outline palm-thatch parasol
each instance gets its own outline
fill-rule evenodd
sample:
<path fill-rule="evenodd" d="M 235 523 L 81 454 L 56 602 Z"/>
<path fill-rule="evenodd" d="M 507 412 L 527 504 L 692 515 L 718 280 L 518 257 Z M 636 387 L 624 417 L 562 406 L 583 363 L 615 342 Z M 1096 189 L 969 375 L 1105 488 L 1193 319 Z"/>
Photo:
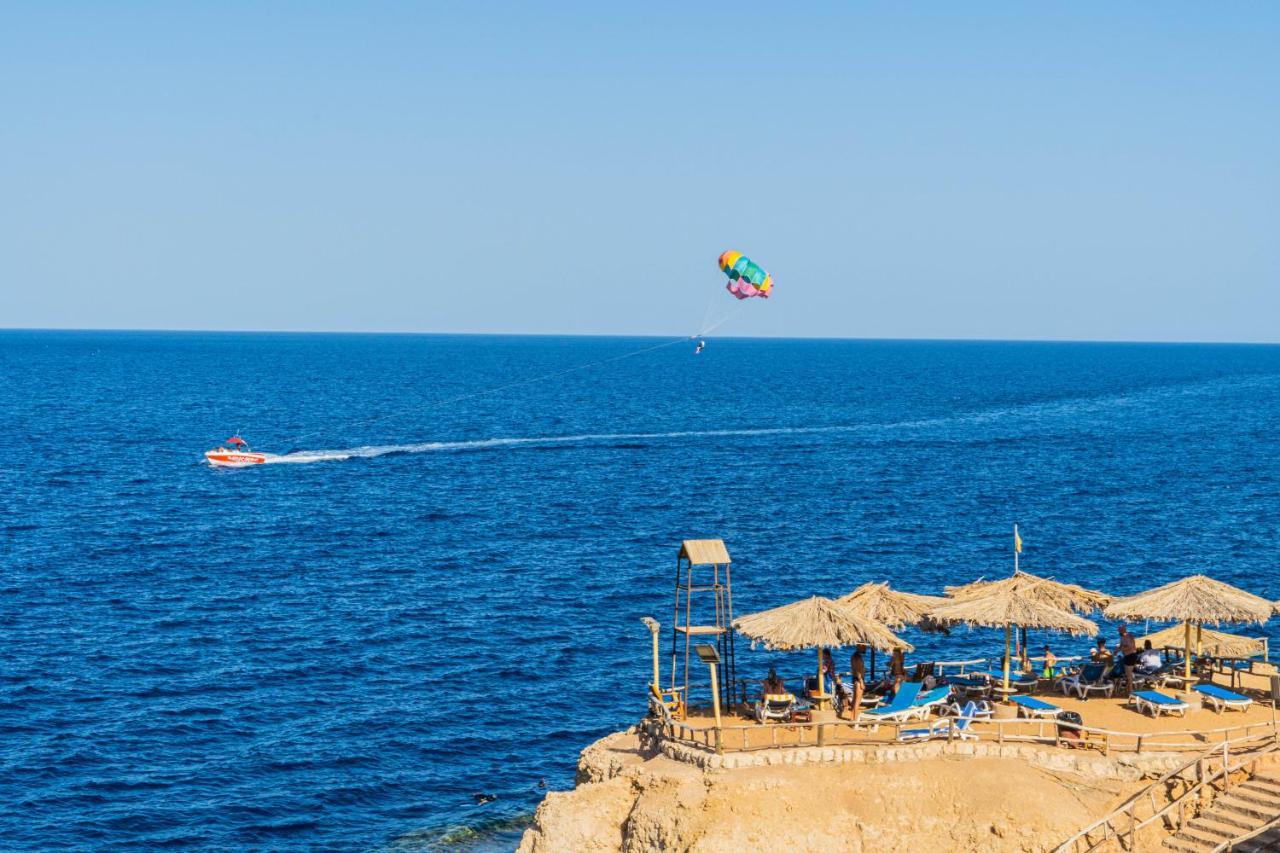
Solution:
<path fill-rule="evenodd" d="M 1197 626 L 1195 641 L 1198 653 L 1202 651 L 1221 657 L 1250 657 L 1265 653 L 1266 641 L 1262 638 L 1256 638 L 1222 632 Z M 1156 649 L 1180 646 L 1184 640 L 1184 629 L 1182 625 L 1175 625 L 1136 639 L 1139 644 L 1149 640 Z"/>
<path fill-rule="evenodd" d="M 1086 615 L 1102 609 L 1111 601 L 1112 597 L 1100 592 L 1016 569 L 1010 578 L 989 581 L 981 579 L 961 586 L 945 586 L 945 592 L 950 596 L 958 598 L 983 592 L 996 583 L 1006 584 L 1008 588 L 1017 589 L 1044 603 L 1062 610 L 1067 610 Z M 1024 626 L 1020 645 L 1026 646 L 1026 630 Z"/>
<path fill-rule="evenodd" d="M 980 589 L 968 592 L 934 608 L 929 615 L 936 620 L 948 623 L 964 623 L 972 626 L 1005 628 L 1005 647 L 1003 673 L 1005 696 L 1009 693 L 1011 643 L 1012 626 L 1039 628 L 1065 632 L 1074 635 L 1090 635 L 1098 633 L 1097 625 L 1071 612 L 1040 600 L 1024 579 L 1016 576 L 1007 579 L 983 583 Z"/>
<path fill-rule="evenodd" d="M 931 609 L 947 600 L 941 597 L 906 592 L 892 589 L 887 582 L 864 584 L 853 591 L 837 599 L 836 603 L 849 609 L 856 614 L 873 619 L 895 630 L 899 630 L 906 625 L 919 625 L 926 630 L 946 631 L 946 626 L 931 620 L 928 614 Z M 875 647 L 871 646 L 871 674 L 874 679 L 875 667 Z"/>
<path fill-rule="evenodd" d="M 888 650 L 899 648 L 909 651 L 914 647 L 898 637 L 887 627 L 878 621 L 858 615 L 828 598 L 815 596 L 786 605 L 741 617 L 733 622 L 733 627 L 754 642 L 762 643 L 768 649 L 788 651 L 810 648 L 818 649 L 818 676 L 819 694 L 823 696 L 823 648 L 864 644 Z"/>
<path fill-rule="evenodd" d="M 1232 623 L 1265 623 L 1274 612 L 1274 603 L 1233 586 L 1202 575 L 1194 575 L 1135 595 L 1115 600 L 1104 610 L 1106 616 L 1115 619 L 1151 619 L 1183 622 L 1185 687 L 1189 692 L 1191 679 L 1192 625 Z"/>

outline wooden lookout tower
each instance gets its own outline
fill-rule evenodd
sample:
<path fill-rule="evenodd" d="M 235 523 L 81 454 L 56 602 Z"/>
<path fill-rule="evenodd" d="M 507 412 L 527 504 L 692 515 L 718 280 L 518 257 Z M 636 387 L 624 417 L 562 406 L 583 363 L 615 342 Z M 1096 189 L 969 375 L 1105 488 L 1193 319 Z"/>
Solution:
<path fill-rule="evenodd" d="M 710 682 L 690 682 L 691 649 L 698 643 L 714 644 L 719 654 L 718 683 L 722 707 L 732 707 L 735 673 L 730 557 L 722 539 L 686 540 L 682 543 L 677 560 L 675 584 L 670 686 L 672 693 L 680 695 L 687 706 L 691 702 L 690 689 L 711 688 Z M 696 671 L 705 674 L 701 664 L 693 660 Z"/>

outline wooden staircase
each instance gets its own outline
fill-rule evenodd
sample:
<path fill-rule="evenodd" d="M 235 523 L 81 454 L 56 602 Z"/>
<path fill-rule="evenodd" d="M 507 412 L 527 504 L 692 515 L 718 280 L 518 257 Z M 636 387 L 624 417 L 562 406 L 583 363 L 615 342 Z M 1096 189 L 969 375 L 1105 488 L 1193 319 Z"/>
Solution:
<path fill-rule="evenodd" d="M 1175 834 L 1164 841 L 1166 847 L 1186 853 L 1214 853 L 1221 850 L 1244 851 L 1280 850 L 1280 786 L 1280 769 L 1269 767 L 1264 770 L 1229 788 L 1214 798 L 1209 808 L 1190 820 Z"/>

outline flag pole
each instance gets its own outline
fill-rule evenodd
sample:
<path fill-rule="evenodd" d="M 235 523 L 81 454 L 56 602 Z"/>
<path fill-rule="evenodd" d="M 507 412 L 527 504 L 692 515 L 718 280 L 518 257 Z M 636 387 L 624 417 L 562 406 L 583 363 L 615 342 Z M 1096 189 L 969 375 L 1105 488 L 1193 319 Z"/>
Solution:
<path fill-rule="evenodd" d="M 1014 527 L 1014 575 L 1016 576 L 1019 571 L 1019 558 L 1021 547 L 1021 541 L 1019 536 L 1017 524 L 1015 522 Z M 1022 645 L 1021 638 L 1018 638 L 1015 631 L 1015 643 L 1017 647 L 1017 653 L 1021 656 Z M 1006 682 L 1005 687 L 1008 688 L 1007 679 L 1008 674 L 1006 669 Z M 1006 659 L 1008 654 L 1008 645 L 1006 642 Z"/>

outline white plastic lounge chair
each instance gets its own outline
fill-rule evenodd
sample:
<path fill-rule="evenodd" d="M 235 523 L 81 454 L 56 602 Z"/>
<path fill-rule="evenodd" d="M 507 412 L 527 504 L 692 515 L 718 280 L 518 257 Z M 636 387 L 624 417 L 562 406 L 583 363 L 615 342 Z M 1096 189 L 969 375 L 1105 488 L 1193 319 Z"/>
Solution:
<path fill-rule="evenodd" d="M 1169 713 L 1184 716 L 1189 706 L 1186 702 L 1156 691 L 1135 691 L 1129 698 L 1129 704 L 1136 706 L 1138 711 L 1155 717 L 1162 713 Z"/>
<path fill-rule="evenodd" d="M 959 715 L 951 720 L 951 737 L 962 740 L 978 740 L 978 735 L 971 729 L 972 723 L 981 718 L 990 718 L 991 712 L 989 703 L 978 703 L 970 701 L 963 706 Z M 982 706 L 986 706 L 986 710 L 982 710 Z"/>
<path fill-rule="evenodd" d="M 1202 700 L 1213 706 L 1216 712 L 1220 713 L 1227 709 L 1246 711 L 1251 705 L 1253 700 L 1248 697 L 1226 689 L 1214 684 L 1200 684 L 1193 688 L 1202 695 Z"/>
<path fill-rule="evenodd" d="M 925 726 L 908 729 L 899 729 L 897 736 L 898 742 L 929 740 L 936 736 L 945 735 L 953 739 L 966 740 L 975 740 L 979 737 L 971 728 L 971 724 L 980 717 L 991 715 L 989 703 L 980 703 L 969 701 L 959 709 L 959 713 L 954 717 L 936 720 Z M 987 706 L 985 711 L 982 706 Z"/>
<path fill-rule="evenodd" d="M 1069 695 L 1073 692 L 1080 699 L 1087 699 L 1088 693 L 1095 691 L 1103 692 L 1108 698 L 1112 696 L 1115 686 L 1114 682 L 1108 678 L 1107 673 L 1108 667 L 1103 664 L 1090 664 L 1083 667 L 1079 673 L 1067 676 L 1059 681 L 1059 686 L 1064 695 Z"/>
<path fill-rule="evenodd" d="M 1017 706 L 1019 713 L 1029 718 L 1055 718 L 1063 711 L 1061 707 L 1035 697 L 1016 695 L 1009 698 Z"/>
<path fill-rule="evenodd" d="M 783 694 L 767 694 L 755 704 L 755 717 L 758 722 L 763 723 L 772 720 L 783 722 L 790 722 L 795 709 L 796 701 L 794 694 L 787 693 Z"/>
<path fill-rule="evenodd" d="M 880 707 L 862 711 L 858 718 L 858 722 L 870 722 L 874 724 L 887 720 L 902 721 L 909 719 L 915 714 L 916 710 L 913 705 L 920 693 L 922 685 L 916 682 L 904 682 L 891 702 Z M 877 726 L 873 725 L 872 731 L 876 730 Z"/>
<path fill-rule="evenodd" d="M 945 712 L 951 716 L 956 717 L 966 716 L 978 719 L 990 719 L 995 711 L 992 705 L 988 700 L 970 700 L 963 702 L 955 701 L 944 707 Z"/>

